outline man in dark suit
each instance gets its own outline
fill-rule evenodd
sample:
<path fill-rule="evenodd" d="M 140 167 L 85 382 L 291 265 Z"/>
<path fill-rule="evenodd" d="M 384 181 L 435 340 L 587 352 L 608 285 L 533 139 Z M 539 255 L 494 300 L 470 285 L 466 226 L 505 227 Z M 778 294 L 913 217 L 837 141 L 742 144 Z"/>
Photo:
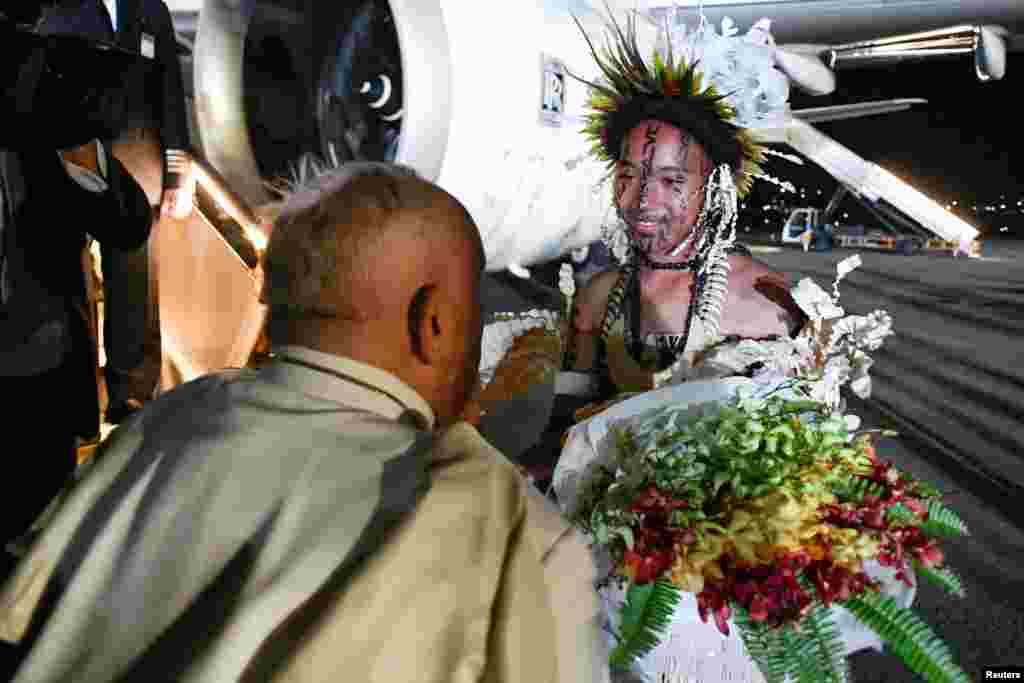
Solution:
<path fill-rule="evenodd" d="M 0 546 L 25 532 L 75 470 L 77 438 L 92 439 L 99 433 L 99 406 L 96 379 L 96 350 L 89 327 L 82 254 L 87 232 L 107 249 L 136 250 L 148 239 L 152 220 L 151 208 L 141 188 L 114 157 L 97 141 L 59 155 L 56 150 L 11 151 L 0 147 L 0 389 L 7 400 L 2 411 L 9 448 L 5 462 L 16 495 L 8 495 L 0 505 Z"/>
<path fill-rule="evenodd" d="M 161 214 L 183 219 L 191 212 L 194 186 L 189 174 L 189 139 L 185 97 L 177 44 L 170 13 L 163 0 L 56 0 L 55 5 L 46 9 L 36 29 L 41 34 L 75 35 L 113 44 L 153 60 L 157 64 L 156 75 L 145 86 L 148 91 L 146 100 L 154 105 L 150 111 L 132 111 L 130 131 L 112 144 L 115 156 L 125 146 L 149 146 L 163 150 L 163 176 L 160 197 Z M 151 397 L 159 379 L 160 360 L 159 321 L 154 280 L 150 276 L 148 249 L 144 246 L 134 252 L 102 250 L 102 267 L 104 278 L 104 341 L 107 360 L 105 375 L 109 402 L 107 421 L 116 424 Z M 143 178 L 137 175 L 147 192 L 153 195 Z M 160 140 L 152 140 L 155 132 Z"/>

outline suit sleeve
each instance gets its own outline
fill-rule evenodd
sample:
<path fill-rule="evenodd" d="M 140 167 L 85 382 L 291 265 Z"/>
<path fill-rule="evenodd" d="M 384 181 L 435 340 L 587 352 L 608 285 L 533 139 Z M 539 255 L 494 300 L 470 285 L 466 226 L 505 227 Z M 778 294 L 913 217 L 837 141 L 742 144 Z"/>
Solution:
<path fill-rule="evenodd" d="M 136 249 L 144 245 L 150 234 L 153 216 L 149 202 L 142 188 L 113 155 L 108 155 L 107 190 L 97 193 L 85 189 L 68 179 L 69 205 L 75 207 L 75 214 L 81 218 L 81 223 L 93 237 L 103 245 L 123 249 Z"/>
<path fill-rule="evenodd" d="M 151 0 L 151 20 L 154 26 L 156 46 L 156 53 L 161 69 L 162 116 L 160 129 L 163 147 L 166 152 L 187 151 L 191 150 L 187 118 L 187 104 L 176 38 L 170 13 L 163 0 Z M 183 178 L 174 168 L 165 162 L 164 188 L 173 188 L 182 186 Z"/>

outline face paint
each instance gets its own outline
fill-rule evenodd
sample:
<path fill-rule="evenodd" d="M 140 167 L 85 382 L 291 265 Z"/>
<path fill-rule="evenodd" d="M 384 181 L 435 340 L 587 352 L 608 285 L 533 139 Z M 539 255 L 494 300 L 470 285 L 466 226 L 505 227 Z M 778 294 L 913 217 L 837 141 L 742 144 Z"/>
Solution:
<path fill-rule="evenodd" d="M 616 207 L 621 207 L 622 197 L 627 187 L 632 176 L 624 170 L 620 168 L 616 176 L 615 197 L 615 201 Z M 622 152 L 619 159 L 629 160 L 631 158 L 630 149 L 630 141 L 628 136 L 624 138 L 622 145 Z"/>
<path fill-rule="evenodd" d="M 641 172 L 640 187 L 640 203 L 642 209 L 645 205 L 648 198 L 648 187 L 651 179 L 654 156 L 657 141 L 658 127 L 654 125 L 647 126 L 645 137 L 645 142 L 643 150 L 643 160 Z"/>
<path fill-rule="evenodd" d="M 653 165 L 658 135 L 658 125 L 647 125 L 643 150 L 643 161 L 641 167 L 639 199 L 641 213 L 648 207 L 649 199 L 649 187 L 652 180 Z M 635 239 L 642 253 L 647 253 L 651 247 L 651 243 L 656 237 L 660 238 L 664 233 L 667 226 L 663 225 L 663 221 L 656 220 L 657 230 L 655 235 L 637 231 Z M 641 220 L 649 220 L 653 217 L 641 216 Z"/>
<path fill-rule="evenodd" d="M 675 256 L 696 222 L 704 181 L 702 170 L 704 163 L 704 151 L 698 142 L 681 130 L 673 126 L 653 122 L 637 125 L 626 137 L 616 179 L 616 201 L 620 218 L 628 225 L 630 237 L 641 253 L 655 261 Z"/>

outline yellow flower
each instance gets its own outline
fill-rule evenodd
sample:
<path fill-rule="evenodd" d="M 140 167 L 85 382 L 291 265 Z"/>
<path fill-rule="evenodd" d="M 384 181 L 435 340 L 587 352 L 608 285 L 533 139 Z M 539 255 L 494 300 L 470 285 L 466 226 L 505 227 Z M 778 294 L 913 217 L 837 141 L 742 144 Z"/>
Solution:
<path fill-rule="evenodd" d="M 748 526 L 753 518 L 750 513 L 743 509 L 738 509 L 733 512 L 733 515 L 731 521 L 728 527 L 729 531 L 738 531 Z"/>
<path fill-rule="evenodd" d="M 699 573 L 681 572 L 673 571 L 671 579 L 673 584 L 683 591 L 695 593 L 700 593 L 704 588 L 704 577 Z"/>

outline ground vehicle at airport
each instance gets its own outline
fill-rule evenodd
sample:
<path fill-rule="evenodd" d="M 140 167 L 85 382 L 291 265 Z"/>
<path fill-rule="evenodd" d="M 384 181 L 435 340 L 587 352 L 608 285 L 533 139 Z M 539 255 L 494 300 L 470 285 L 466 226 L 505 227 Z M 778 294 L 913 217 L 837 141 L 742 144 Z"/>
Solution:
<path fill-rule="evenodd" d="M 883 211 L 876 206 L 872 212 L 887 229 L 870 228 L 860 224 L 837 225 L 831 220 L 838 202 L 832 202 L 824 211 L 813 207 L 794 208 L 781 229 L 778 240 L 783 244 L 802 246 L 807 232 L 811 232 L 809 248 L 816 251 L 826 251 L 834 247 L 888 251 L 910 255 L 923 252 L 951 253 L 960 247 L 960 242 L 928 234 L 919 224 L 915 226 L 907 219 L 893 215 L 883 218 Z M 979 255 L 981 245 L 977 239 L 971 241 L 971 255 Z M 902 232 L 894 223 L 902 223 L 904 228 Z"/>
<path fill-rule="evenodd" d="M 792 210 L 780 233 L 780 243 L 802 246 L 806 232 L 811 232 L 809 248 L 820 252 L 835 247 L 895 251 L 909 255 L 925 249 L 926 241 L 919 237 L 900 234 L 889 234 L 880 230 L 868 230 L 862 225 L 836 226 L 826 218 L 826 212 L 815 208 L 798 208 Z M 957 243 L 949 243 L 953 249 Z"/>

